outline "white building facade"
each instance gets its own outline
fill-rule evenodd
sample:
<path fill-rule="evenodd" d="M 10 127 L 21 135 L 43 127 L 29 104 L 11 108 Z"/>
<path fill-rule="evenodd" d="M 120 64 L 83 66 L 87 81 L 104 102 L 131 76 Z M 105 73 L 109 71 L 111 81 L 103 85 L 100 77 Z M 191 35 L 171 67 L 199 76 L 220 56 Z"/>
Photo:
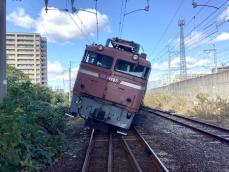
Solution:
<path fill-rule="evenodd" d="M 6 48 L 7 60 L 7 64 L 16 68 L 20 70 L 27 75 L 28 75 L 32 82 L 32 83 L 39 84 L 44 85 L 42 86 L 47 86 L 47 41 L 45 37 L 41 37 L 41 35 L 37 33 L 7 33 L 6 40 Z"/>

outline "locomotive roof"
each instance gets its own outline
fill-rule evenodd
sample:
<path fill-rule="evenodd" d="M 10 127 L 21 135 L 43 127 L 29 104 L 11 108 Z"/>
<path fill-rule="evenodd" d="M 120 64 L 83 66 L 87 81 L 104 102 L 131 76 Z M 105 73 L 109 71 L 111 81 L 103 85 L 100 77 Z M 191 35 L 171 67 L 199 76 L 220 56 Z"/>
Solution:
<path fill-rule="evenodd" d="M 138 64 L 143 65 L 149 67 L 151 67 L 151 63 L 147 60 L 145 59 L 147 58 L 143 58 L 143 55 L 145 54 L 140 54 L 138 60 L 134 60 L 133 57 L 134 53 L 128 52 L 123 50 L 110 47 L 103 46 L 103 50 L 99 50 L 98 47 L 100 45 L 95 45 L 95 44 L 93 45 L 88 45 L 86 46 L 86 50 L 92 51 L 97 53 L 113 57 L 115 59 L 121 59 L 129 61 L 135 63 L 137 62 Z"/>

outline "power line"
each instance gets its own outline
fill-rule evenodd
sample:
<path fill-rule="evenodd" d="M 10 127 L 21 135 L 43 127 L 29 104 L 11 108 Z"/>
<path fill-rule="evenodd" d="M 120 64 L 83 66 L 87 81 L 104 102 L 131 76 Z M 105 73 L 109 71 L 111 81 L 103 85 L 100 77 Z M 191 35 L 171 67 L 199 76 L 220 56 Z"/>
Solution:
<path fill-rule="evenodd" d="M 216 34 L 218 31 L 218 27 L 221 26 L 227 22 L 225 21 L 223 22 L 222 22 L 218 24 L 215 25 L 215 26 L 216 28 L 211 32 L 205 36 L 206 35 L 202 35 L 200 39 L 199 38 L 198 42 L 201 42 L 206 39 L 211 37 L 211 36 Z M 202 21 L 197 25 L 199 26 L 195 26 L 192 30 L 188 35 L 192 33 L 192 31 L 198 27 L 200 27 L 204 22 L 205 21 L 210 17 L 217 12 L 217 10 L 215 11 L 208 16 Z M 214 27 L 214 23 L 216 23 L 216 21 L 214 21 L 214 22 L 210 24 L 208 23 L 207 27 L 205 24 L 204 29 L 205 30 L 209 30 L 213 25 Z M 197 44 L 196 40 L 195 42 L 191 42 L 193 43 L 187 45 L 188 48 L 189 46 L 189 49 L 192 45 Z M 219 9 L 223 7 L 226 3 L 225 3 L 226 1 L 220 5 Z M 213 38 L 212 39 L 213 41 Z"/>
<path fill-rule="evenodd" d="M 187 22 L 186 27 L 189 26 L 189 25 L 193 19 L 194 21 L 195 19 L 203 10 L 204 9 L 206 8 L 202 7 L 201 7 L 195 15 Z M 204 4 L 207 4 L 211 1 L 213 0 L 209 0 Z"/>
<path fill-rule="evenodd" d="M 220 27 L 218 26 L 221 26 L 227 22 L 228 21 L 223 21 L 225 22 L 222 22 L 218 24 L 217 23 L 216 26 L 215 30 L 214 30 L 207 35 L 206 36 L 202 35 L 200 39 L 196 40 L 200 43 L 204 40 L 211 37 L 213 35 L 214 35 L 219 32 L 218 28 Z M 186 45 L 190 47 L 194 44 L 197 44 L 197 42 L 192 42 L 192 43 L 188 45 Z M 213 37 L 211 38 L 213 39 L 209 40 L 209 42 L 213 41 L 216 37 L 217 36 Z M 211 25 L 208 26 L 211 27 Z M 216 23 L 216 21 L 214 22 Z"/>
<path fill-rule="evenodd" d="M 203 10 L 204 9 L 206 8 L 202 7 L 201 7 L 197 13 L 189 20 L 186 26 L 186 28 L 189 24 L 190 26 L 191 21 L 194 20 L 195 20 L 195 19 Z M 201 24 L 200 23 L 196 26 L 194 26 L 194 27 L 191 32 L 190 31 L 187 35 L 186 33 L 186 36 L 192 33 L 192 31 L 193 31 L 197 28 L 203 24 Z M 214 10 L 216 11 L 212 11 L 214 12 L 210 14 L 205 20 L 209 19 L 209 18 L 215 14 L 218 10 Z M 179 33 L 178 31 L 177 34 L 171 39 L 174 40 L 177 36 L 178 38 Z M 223 7 L 226 3 L 226 0 L 224 3 L 220 5 L 219 9 Z M 204 4 L 207 4 L 211 1 L 213 0 L 209 0 Z M 202 23 L 204 23 L 203 20 Z"/>
<path fill-rule="evenodd" d="M 88 39 L 88 35 L 84 33 L 84 32 L 80 26 L 78 24 L 70 13 L 67 13 L 73 22 L 82 34 L 84 35 L 88 42 L 92 42 L 90 41 L 92 40 Z"/>
<path fill-rule="evenodd" d="M 125 0 L 122 0 L 120 13 L 119 22 L 119 26 L 118 33 L 120 36 L 121 30 L 121 25 L 122 21 L 121 23 L 123 12 L 123 8 L 124 2 L 123 1 Z"/>
<path fill-rule="evenodd" d="M 88 34 L 86 35 L 90 35 L 89 36 L 92 41 L 93 42 L 94 42 L 93 38 L 88 30 L 88 27 L 87 29 L 86 24 L 85 26 L 79 15 L 76 13 L 76 17 L 77 17 L 81 24 L 85 29 L 85 30 Z"/>
<path fill-rule="evenodd" d="M 76 14 L 76 16 L 80 22 L 83 27 L 84 27 L 88 37 L 90 38 L 92 42 L 94 42 L 93 38 L 88 30 L 88 29 L 81 19 L 79 15 L 78 16 L 79 11 L 81 11 L 90 12 L 88 11 L 75 8 L 74 4 L 74 0 L 69 0 L 70 5 L 71 3 L 72 12 L 75 16 Z M 67 0 L 66 1 L 66 10 L 67 8 Z M 82 33 L 82 29 L 80 29 L 81 31 Z"/>
<path fill-rule="evenodd" d="M 154 51 L 156 49 L 164 37 L 168 30 L 170 26 L 173 22 L 175 18 L 182 6 L 184 2 L 185 1 L 181 0 L 180 3 L 177 8 L 175 12 L 169 22 L 162 34 L 161 36 L 155 45 L 153 49 Z M 149 56 L 151 56 L 153 52 L 151 52 Z"/>
<path fill-rule="evenodd" d="M 98 21 L 98 17 L 97 6 L 97 1 L 99 0 L 95 0 L 95 4 L 96 14 L 96 25 L 97 39 L 97 44 L 99 41 L 99 32 L 98 23 L 99 25 Z"/>
<path fill-rule="evenodd" d="M 227 1 L 229 0 L 227 0 L 219 6 L 218 9 L 214 10 L 214 11 L 203 20 L 189 32 L 187 35 L 191 34 L 193 31 L 199 27 L 204 23 L 212 16 L 217 12 L 219 11 L 219 8 L 220 9 L 229 2 Z"/>
<path fill-rule="evenodd" d="M 125 0 L 125 3 L 124 8 L 122 21 L 121 25 L 120 34 L 119 33 L 120 37 L 121 38 L 124 25 L 125 17 L 124 13 L 125 14 L 126 13 L 127 1 L 128 0 Z"/>
<path fill-rule="evenodd" d="M 218 51 L 218 54 L 221 54 L 229 51 L 229 49 L 225 49 L 221 51 Z"/>

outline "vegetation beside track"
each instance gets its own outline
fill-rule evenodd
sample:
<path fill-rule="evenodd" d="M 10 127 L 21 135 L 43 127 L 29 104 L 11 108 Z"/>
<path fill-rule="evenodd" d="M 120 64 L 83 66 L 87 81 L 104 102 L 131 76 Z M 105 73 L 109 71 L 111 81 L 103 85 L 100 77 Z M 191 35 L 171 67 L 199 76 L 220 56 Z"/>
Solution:
<path fill-rule="evenodd" d="M 171 111 L 171 110 L 181 114 L 184 114 L 197 117 L 206 120 L 212 120 L 218 122 L 224 126 L 228 126 L 229 124 L 229 100 L 218 97 L 214 98 L 211 98 L 211 96 L 207 94 L 199 94 L 196 96 L 196 100 L 194 102 L 188 101 L 177 96 L 178 95 L 173 95 L 163 92 L 148 92 L 145 97 L 144 102 L 146 106 L 148 106 Z"/>
<path fill-rule="evenodd" d="M 173 95 L 162 92 L 149 92 L 145 95 L 144 104 L 147 106 L 153 107 L 165 110 L 173 110 L 180 113 L 187 113 L 192 107 L 191 102 L 184 101 L 183 99 L 177 96 L 173 96 Z"/>
<path fill-rule="evenodd" d="M 18 70 L 8 66 L 7 76 L 8 80 L 8 94 L 0 108 L 0 171 L 10 172 L 11 171 L 37 171 L 41 169 L 46 165 L 52 162 L 55 155 L 65 150 L 65 136 L 63 132 L 65 127 L 63 117 L 64 112 L 67 108 L 67 104 L 65 101 L 64 95 L 52 91 L 48 88 L 33 84 L 29 81 L 28 77 Z"/>

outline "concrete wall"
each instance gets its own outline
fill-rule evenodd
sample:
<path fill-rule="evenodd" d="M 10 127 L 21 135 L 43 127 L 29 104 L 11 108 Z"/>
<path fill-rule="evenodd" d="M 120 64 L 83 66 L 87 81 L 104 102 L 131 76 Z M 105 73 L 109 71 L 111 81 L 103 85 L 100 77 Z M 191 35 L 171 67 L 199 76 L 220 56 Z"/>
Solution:
<path fill-rule="evenodd" d="M 224 71 L 215 74 L 211 74 L 204 76 L 183 81 L 171 84 L 170 85 L 157 88 L 153 89 L 153 91 L 163 91 L 168 92 L 186 99 L 190 99 L 194 100 L 197 94 L 200 93 L 206 93 L 212 96 L 213 97 L 219 96 L 223 98 L 229 98 L 229 71 Z"/>

